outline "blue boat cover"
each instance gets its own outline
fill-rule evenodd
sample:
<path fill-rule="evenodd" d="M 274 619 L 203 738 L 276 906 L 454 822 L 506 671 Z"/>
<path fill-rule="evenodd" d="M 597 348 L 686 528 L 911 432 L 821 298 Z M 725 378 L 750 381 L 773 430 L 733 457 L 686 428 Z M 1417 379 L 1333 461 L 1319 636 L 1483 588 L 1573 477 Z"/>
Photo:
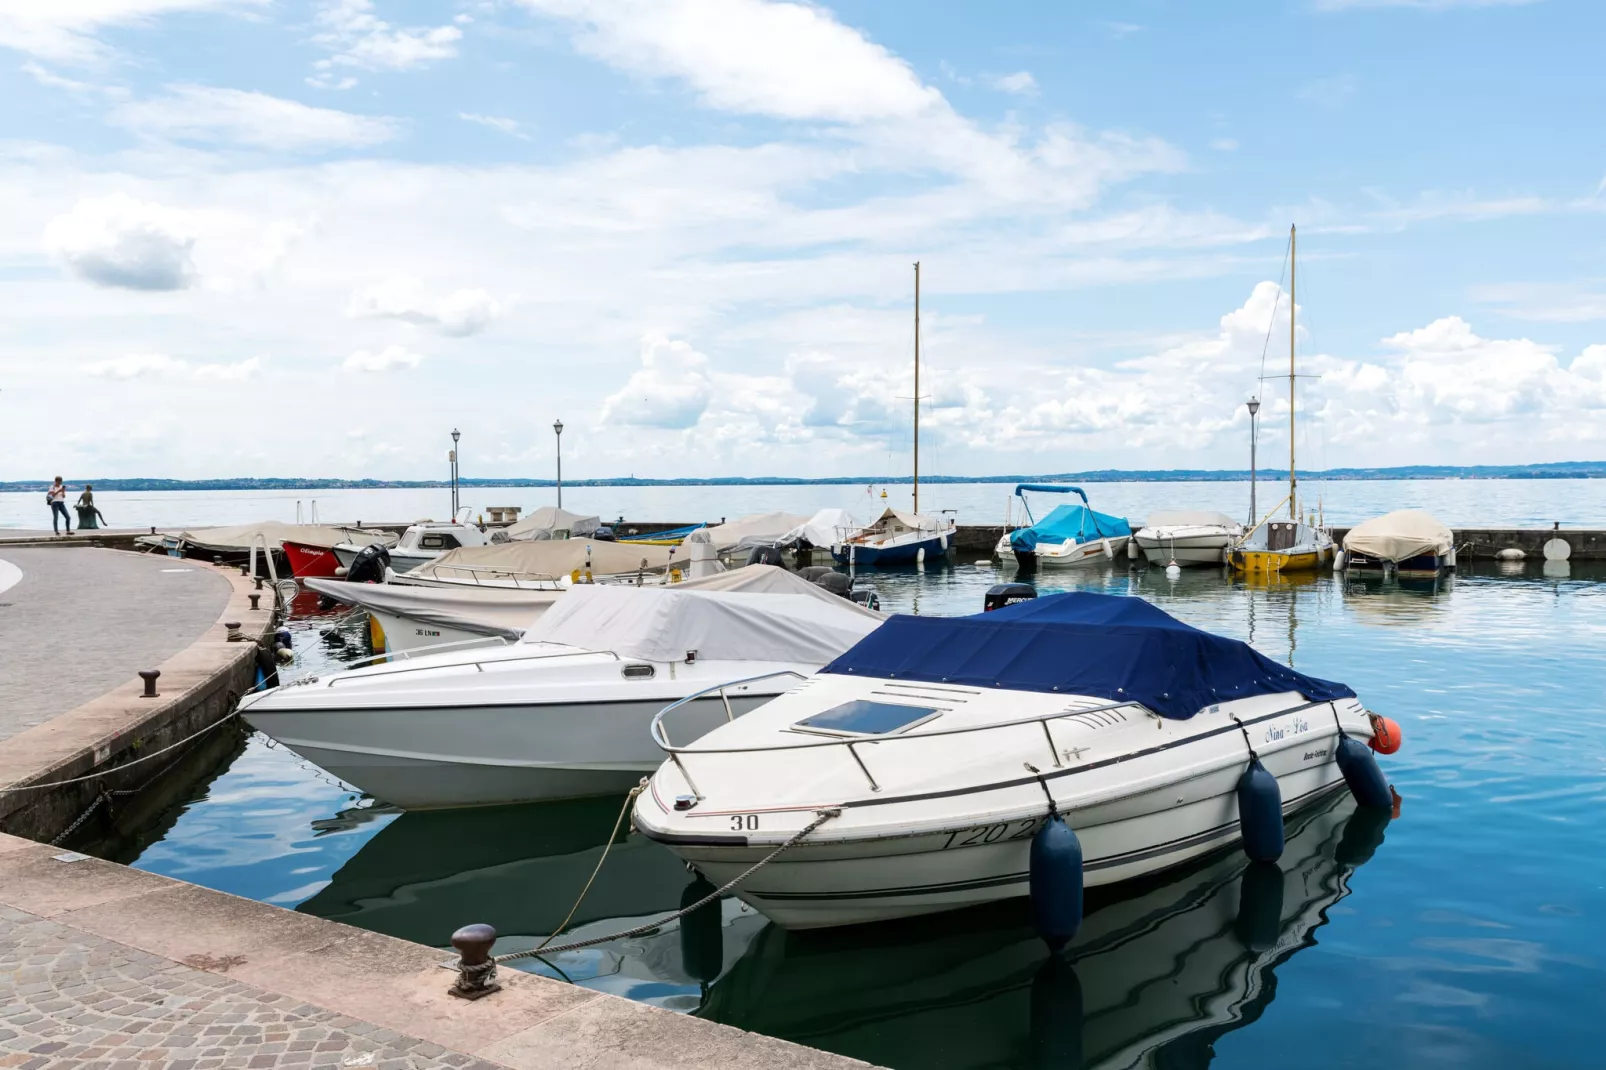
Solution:
<path fill-rule="evenodd" d="M 1039 542 L 1057 545 L 1069 540 L 1080 543 L 1103 537 L 1130 536 L 1132 532 L 1127 520 L 1096 512 L 1082 504 L 1065 504 L 1058 506 L 1031 527 L 1018 529 L 1010 535 L 1011 547 L 1028 552 L 1033 552 Z"/>
<path fill-rule="evenodd" d="M 615 537 L 617 542 L 664 541 L 675 539 L 681 540 L 704 525 L 698 524 L 683 527 L 658 531 L 640 533 L 633 535 L 621 535 Z"/>
<path fill-rule="evenodd" d="M 1306 676 L 1264 656 L 1245 643 L 1193 628 L 1140 598 L 1075 592 L 1042 597 L 986 613 L 959 617 L 894 616 L 823 669 L 827 673 L 1041 692 L 1058 692 L 1140 703 L 1168 719 L 1186 719 L 1215 703 L 1261 695 L 1296 692 L 1315 702 L 1355 696 L 1346 685 Z"/>

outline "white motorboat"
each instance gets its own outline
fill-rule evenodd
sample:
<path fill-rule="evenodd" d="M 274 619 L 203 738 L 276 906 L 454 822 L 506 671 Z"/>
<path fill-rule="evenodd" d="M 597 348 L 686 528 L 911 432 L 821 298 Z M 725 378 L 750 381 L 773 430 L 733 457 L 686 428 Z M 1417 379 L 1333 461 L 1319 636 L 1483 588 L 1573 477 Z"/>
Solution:
<path fill-rule="evenodd" d="M 686 741 L 783 690 L 792 676 L 815 671 L 879 625 L 884 617 L 797 579 L 795 593 L 775 594 L 583 585 L 566 592 L 513 645 L 439 652 L 394 663 L 314 677 L 243 699 L 240 711 L 253 726 L 343 780 L 385 801 L 410 809 L 553 799 L 624 791 L 662 760 L 648 731 L 653 716 L 666 704 L 740 675 L 772 678 L 695 701 L 681 738 Z"/>
<path fill-rule="evenodd" d="M 433 586 L 551 590 L 565 582 L 586 582 L 597 579 L 676 578 L 674 574 L 690 564 L 690 550 L 676 546 L 658 546 L 572 538 L 540 541 L 518 540 L 452 550 L 407 571 L 395 567 L 385 573 L 387 583 Z"/>
<path fill-rule="evenodd" d="M 1241 643 L 1193 629 L 1139 599 L 1071 592 L 960 619 L 897 616 L 825 669 L 773 701 L 690 744 L 670 744 L 680 710 L 670 706 L 652 722 L 657 741 L 669 755 L 635 805 L 635 824 L 720 886 L 818 822 L 824 824 L 734 889 L 745 902 L 788 929 L 846 925 L 948 910 L 1028 893 L 1030 846 L 1053 806 L 1080 838 L 1085 884 L 1104 885 L 1164 869 L 1244 838 L 1236 785 L 1255 762 L 1276 781 L 1283 815 L 1313 803 L 1347 783 L 1334 758 L 1341 735 L 1364 741 L 1379 731 L 1350 688 L 1294 672 Z M 1276 801 L 1257 821 L 1281 820 Z M 1353 768 L 1355 743 L 1343 751 Z"/>
<path fill-rule="evenodd" d="M 1153 513 L 1132 537 L 1150 564 L 1164 566 L 1174 563 L 1182 567 L 1225 564 L 1229 549 L 1244 535 L 1244 526 L 1223 513 L 1186 510 L 1166 510 Z"/>
<path fill-rule="evenodd" d="M 449 551 L 464 547 L 475 547 L 490 545 L 494 539 L 476 526 L 455 519 L 449 522 L 422 521 L 408 527 L 396 544 L 387 548 L 389 567 L 398 572 L 405 572 L 437 559 Z M 340 567 L 349 571 L 357 558 L 372 542 L 344 541 L 331 546 Z M 497 532 L 504 540 L 506 534 Z"/>
<path fill-rule="evenodd" d="M 1107 564 L 1126 549 L 1132 531 L 1126 519 L 1092 511 L 1086 493 L 1079 487 L 1061 484 L 1021 484 L 1016 486 L 1014 496 L 1019 498 L 1027 525 L 1005 532 L 995 548 L 995 554 L 1005 566 L 1013 562 L 1025 572 L 1040 567 L 1084 567 Z M 1074 494 L 1081 498 L 1081 504 L 1071 503 L 1057 506 L 1038 521 L 1033 518 L 1027 493 Z"/>

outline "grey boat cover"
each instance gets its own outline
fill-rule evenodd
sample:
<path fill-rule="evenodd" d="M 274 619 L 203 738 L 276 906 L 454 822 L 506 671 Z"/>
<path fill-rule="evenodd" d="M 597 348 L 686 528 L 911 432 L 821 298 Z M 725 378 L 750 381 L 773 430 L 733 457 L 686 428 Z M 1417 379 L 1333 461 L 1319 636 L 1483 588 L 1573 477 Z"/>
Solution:
<path fill-rule="evenodd" d="M 450 550 L 434 560 L 418 566 L 405 575 L 441 580 L 468 580 L 474 576 L 498 572 L 523 576 L 557 578 L 587 567 L 588 555 L 593 575 L 618 575 L 635 572 L 639 569 L 662 570 L 672 561 L 678 564 L 686 562 L 690 555 L 674 547 L 572 539 L 561 540 L 519 541 Z"/>
<path fill-rule="evenodd" d="M 1350 530 L 1343 540 L 1344 550 L 1398 563 L 1423 554 L 1446 555 L 1453 547 L 1452 531 L 1427 512 L 1419 510 L 1399 510 L 1366 521 Z"/>
<path fill-rule="evenodd" d="M 187 530 L 177 533 L 176 537 L 197 548 L 219 552 L 248 552 L 259 534 L 264 537 L 270 550 L 280 550 L 285 540 L 323 547 L 352 542 L 362 545 L 377 543 L 388 546 L 394 545 L 398 537 L 391 533 L 364 530 L 349 526 L 308 525 L 267 521 L 248 525 Z"/>
<path fill-rule="evenodd" d="M 477 587 L 467 584 L 440 586 L 353 583 L 336 579 L 311 578 L 303 581 L 306 587 L 345 604 L 470 633 L 518 639 L 553 603 L 568 596 L 567 591 Z M 675 585 L 672 589 L 737 592 L 805 596 L 843 607 L 874 623 L 884 620 L 886 616 L 844 599 L 775 566 L 754 565 Z"/>
<path fill-rule="evenodd" d="M 709 540 L 719 553 L 761 545 L 774 545 L 793 529 L 806 522 L 810 518 L 800 515 L 781 512 L 771 512 L 751 515 L 708 528 Z"/>
<path fill-rule="evenodd" d="M 510 540 L 545 540 L 554 538 L 557 532 L 567 532 L 569 537 L 580 537 L 590 535 L 601 525 L 599 517 L 578 514 L 553 506 L 541 506 L 503 530 Z"/>
<path fill-rule="evenodd" d="M 699 659 L 824 664 L 839 656 L 883 623 L 858 611 L 851 601 L 833 596 L 824 600 L 800 593 L 776 594 L 689 589 L 683 585 L 638 588 L 616 585 L 585 585 L 572 588 L 525 632 L 522 643 L 556 643 L 591 650 L 611 651 L 625 657 L 661 662 L 678 662 L 694 651 Z"/>

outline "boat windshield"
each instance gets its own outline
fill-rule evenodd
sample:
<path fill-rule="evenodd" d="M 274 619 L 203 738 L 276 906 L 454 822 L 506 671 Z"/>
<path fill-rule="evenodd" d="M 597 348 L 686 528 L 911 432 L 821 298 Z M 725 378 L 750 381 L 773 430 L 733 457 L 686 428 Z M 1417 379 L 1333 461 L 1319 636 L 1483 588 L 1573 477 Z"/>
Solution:
<path fill-rule="evenodd" d="M 937 716 L 940 711 L 935 708 L 862 700 L 853 700 L 796 722 L 795 729 L 833 735 L 884 735 L 906 731 Z"/>

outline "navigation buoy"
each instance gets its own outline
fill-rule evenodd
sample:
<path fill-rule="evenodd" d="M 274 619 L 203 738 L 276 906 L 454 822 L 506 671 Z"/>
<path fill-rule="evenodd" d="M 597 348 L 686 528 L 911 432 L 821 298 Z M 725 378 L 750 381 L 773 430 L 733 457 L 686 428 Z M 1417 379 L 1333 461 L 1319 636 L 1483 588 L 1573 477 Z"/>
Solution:
<path fill-rule="evenodd" d="M 1398 751 L 1402 743 L 1402 734 L 1399 725 L 1393 719 L 1374 714 L 1369 716 L 1375 733 L 1368 742 L 1371 749 L 1381 754 L 1390 755 Z"/>
<path fill-rule="evenodd" d="M 1247 857 L 1256 862 L 1275 862 L 1283 853 L 1285 841 L 1281 796 L 1276 778 L 1266 770 L 1258 758 L 1253 758 L 1238 782 L 1236 791 L 1239 808 L 1243 847 Z"/>
<path fill-rule="evenodd" d="M 1030 1066 L 1046 1070 L 1074 1070 L 1082 1065 L 1084 1006 L 1080 981 L 1072 965 L 1059 955 L 1051 955 L 1039 968 L 1031 985 L 1029 1038 L 1031 1051 Z"/>
<path fill-rule="evenodd" d="M 1082 847 L 1076 834 L 1059 814 L 1053 812 L 1032 839 L 1029 857 L 1029 891 L 1034 927 L 1053 952 L 1058 952 L 1076 935 L 1082 922 L 1084 892 Z"/>
<path fill-rule="evenodd" d="M 715 900 L 681 918 L 679 923 L 682 964 L 687 975 L 704 984 L 713 984 L 723 969 L 723 933 L 720 900 Z M 681 898 L 681 910 L 715 892 L 715 886 L 699 873 L 696 879 L 684 888 Z"/>
<path fill-rule="evenodd" d="M 1246 948 L 1255 952 L 1263 952 L 1275 946 L 1281 933 L 1284 888 L 1284 874 L 1276 863 L 1265 861 L 1253 861 L 1245 870 L 1241 878 L 1239 907 L 1234 924 L 1235 933 Z"/>
<path fill-rule="evenodd" d="M 1387 783 L 1374 757 L 1365 745 L 1346 734 L 1342 734 L 1335 751 L 1335 758 L 1342 774 L 1358 805 L 1364 807 L 1388 809 L 1393 805 Z"/>
<path fill-rule="evenodd" d="M 1165 567 L 1165 574 L 1168 580 L 1176 581 L 1180 579 L 1181 573 L 1181 568 L 1174 559 Z"/>

